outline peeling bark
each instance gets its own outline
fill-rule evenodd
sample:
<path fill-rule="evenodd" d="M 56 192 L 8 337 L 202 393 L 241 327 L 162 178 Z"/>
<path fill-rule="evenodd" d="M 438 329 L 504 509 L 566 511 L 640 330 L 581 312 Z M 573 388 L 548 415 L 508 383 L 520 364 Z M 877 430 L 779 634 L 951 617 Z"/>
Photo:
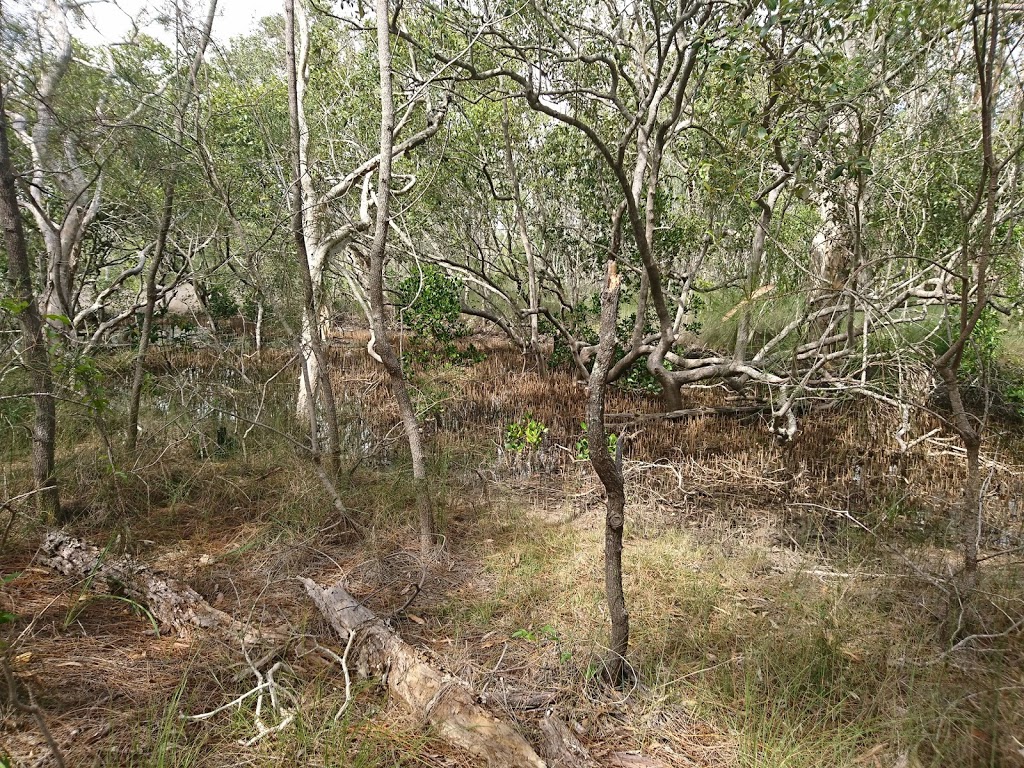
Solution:
<path fill-rule="evenodd" d="M 420 653 L 391 630 L 372 612 L 360 603 L 340 584 L 324 589 L 310 579 L 300 578 L 312 600 L 338 633 L 345 639 L 354 633 L 349 657 L 355 670 L 363 677 L 381 676 L 391 694 L 401 700 L 409 710 L 435 729 L 448 743 L 466 750 L 493 768 L 502 767 L 545 768 L 546 764 L 523 737 L 510 725 L 496 718 L 482 707 L 471 689 L 464 681 L 443 672 L 425 661 Z"/>

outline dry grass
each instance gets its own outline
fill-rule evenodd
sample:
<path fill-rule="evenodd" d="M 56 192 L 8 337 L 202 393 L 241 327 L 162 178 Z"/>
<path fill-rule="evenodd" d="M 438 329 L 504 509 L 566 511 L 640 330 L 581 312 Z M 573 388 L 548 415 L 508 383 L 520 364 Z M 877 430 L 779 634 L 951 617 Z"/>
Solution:
<path fill-rule="evenodd" d="M 946 523 L 961 469 L 952 446 L 931 440 L 894 463 L 895 416 L 878 406 L 851 405 L 808 417 L 794 445 L 772 444 L 760 423 L 718 417 L 649 425 L 632 443 L 626 467 L 629 501 L 625 565 L 637 684 L 625 692 L 606 691 L 598 682 L 606 628 L 601 560 L 603 501 L 588 464 L 572 457 L 584 406 L 580 385 L 558 372 L 541 379 L 502 346 L 491 345 L 482 364 L 419 375 L 413 383 L 433 449 L 432 467 L 446 548 L 422 571 L 415 550 L 413 496 L 395 412 L 384 380 L 357 347 L 333 349 L 332 371 L 349 435 L 341 490 L 347 508 L 374 533 L 362 539 L 342 525 L 306 460 L 278 434 L 301 438 L 286 409 L 296 372 L 288 352 L 270 351 L 260 360 L 205 350 L 154 354 L 152 402 L 174 395 L 178 410 L 151 409 L 144 452 L 112 470 L 98 437 L 84 429 L 60 455 L 65 494 L 78 514 L 72 528 L 98 545 L 131 552 L 192 585 L 220 609 L 293 638 L 279 657 L 287 667 L 280 681 L 297 697 L 299 715 L 292 727 L 249 748 L 237 743 L 254 735 L 254 700 L 199 724 L 180 719 L 230 701 L 252 686 L 238 641 L 208 636 L 182 639 L 155 636 L 145 615 L 122 601 L 90 596 L 84 586 L 33 566 L 38 530 L 22 515 L 0 557 L 0 573 L 21 575 L 0 588 L 0 608 L 20 616 L 2 635 L 19 639 L 13 670 L 42 706 L 70 765 L 130 766 L 331 765 L 473 765 L 464 755 L 453 754 L 403 715 L 372 685 L 359 686 L 353 707 L 335 723 L 344 693 L 339 669 L 314 646 L 341 651 L 293 578 L 305 574 L 325 583 L 344 576 L 353 591 L 382 616 L 392 614 L 422 579 L 423 591 L 395 625 L 439 663 L 463 675 L 534 738 L 538 712 L 517 707 L 523 695 L 539 696 L 573 724 L 601 763 L 620 766 L 635 751 L 665 766 L 1022 766 L 1022 649 L 1017 632 L 980 640 L 947 657 L 942 633 L 945 599 L 920 573 L 938 573 L 951 558 Z M 512 476 L 496 462 L 504 426 L 528 413 L 548 426 L 549 472 Z M 1022 494 L 1018 444 L 1008 437 L 993 444 L 989 504 L 997 524 L 987 540 L 992 555 L 998 536 L 1021 532 L 1009 509 Z M 984 561 L 985 632 L 998 636 L 1023 614 L 1014 553 Z M 46 750 L 31 721 L 10 715 L 0 727 L 0 747 L 30 764 Z M 656 413 L 660 404 L 643 394 L 616 392 L 608 408 L 619 413 Z M 266 428 L 193 408 L 215 400 L 257 416 Z M 25 485 L 25 465 L 15 460 L 4 471 L 11 494 Z M 225 422 L 238 442 L 219 455 L 212 437 Z M 688 405 L 721 405 L 723 392 L 703 389 Z M 204 385 L 188 388 L 181 375 L 190 369 Z"/>

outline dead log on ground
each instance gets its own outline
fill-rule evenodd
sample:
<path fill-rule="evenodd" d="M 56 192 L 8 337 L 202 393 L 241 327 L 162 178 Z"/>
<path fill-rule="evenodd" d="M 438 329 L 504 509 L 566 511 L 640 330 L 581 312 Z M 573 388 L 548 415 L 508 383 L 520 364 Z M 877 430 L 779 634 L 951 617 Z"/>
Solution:
<path fill-rule="evenodd" d="M 542 752 L 549 763 L 550 768 L 593 768 L 597 765 L 588 751 L 575 735 L 567 724 L 549 711 L 545 715 L 539 724 L 544 737 Z"/>
<path fill-rule="evenodd" d="M 545 768 L 545 764 L 522 735 L 508 724 L 496 718 L 482 707 L 467 684 L 427 663 L 419 652 L 400 638 L 372 612 L 360 603 L 340 584 L 324 589 L 309 579 L 301 578 L 310 597 L 342 638 L 350 642 L 347 659 L 361 676 L 381 676 L 392 694 L 398 697 L 411 712 L 435 728 L 439 735 L 451 744 L 466 750 L 493 768 Z"/>
<path fill-rule="evenodd" d="M 198 592 L 170 577 L 162 575 L 128 555 L 110 556 L 96 548 L 61 531 L 51 531 L 43 542 L 41 562 L 63 574 L 89 580 L 93 588 L 101 587 L 111 594 L 134 601 L 146 607 L 161 625 L 173 628 L 179 634 L 187 634 L 194 628 L 210 629 L 215 627 L 243 632 L 243 627 L 228 614 L 213 607 Z"/>

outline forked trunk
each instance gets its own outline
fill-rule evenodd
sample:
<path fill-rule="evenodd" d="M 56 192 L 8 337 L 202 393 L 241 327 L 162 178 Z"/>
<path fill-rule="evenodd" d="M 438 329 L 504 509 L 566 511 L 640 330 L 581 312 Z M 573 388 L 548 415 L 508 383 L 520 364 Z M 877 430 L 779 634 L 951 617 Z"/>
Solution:
<path fill-rule="evenodd" d="M 326 422 L 326 443 L 325 450 L 331 470 L 336 472 L 340 464 L 340 443 L 335 399 L 323 346 L 317 314 L 315 290 L 309 262 L 309 250 L 304 227 L 305 207 L 302 191 L 302 176 L 304 172 L 304 159 L 302 154 L 300 80 L 304 75 L 300 73 L 296 59 L 295 36 L 295 0 L 286 0 L 285 7 L 286 67 L 288 92 L 292 173 L 290 196 L 292 233 L 295 240 L 300 279 L 303 287 L 304 306 L 300 347 L 303 362 L 302 383 L 298 408 L 310 421 L 311 446 L 315 457 L 319 458 L 319 450 L 317 405 L 322 403 Z"/>

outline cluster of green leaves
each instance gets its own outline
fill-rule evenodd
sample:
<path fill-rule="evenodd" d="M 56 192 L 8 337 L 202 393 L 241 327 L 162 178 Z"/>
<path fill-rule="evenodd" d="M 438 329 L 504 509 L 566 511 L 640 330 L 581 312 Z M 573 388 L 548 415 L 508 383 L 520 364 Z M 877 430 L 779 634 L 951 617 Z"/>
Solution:
<path fill-rule="evenodd" d="M 508 424 L 505 429 L 505 439 L 504 443 L 506 450 L 516 453 L 533 452 L 541 446 L 545 435 L 549 432 L 548 427 L 528 413 L 519 420 Z"/>
<path fill-rule="evenodd" d="M 239 311 L 239 306 L 229 290 L 225 285 L 218 283 L 210 287 L 207 292 L 205 304 L 210 315 L 214 320 L 221 320 L 236 316 Z"/>
<path fill-rule="evenodd" d="M 451 276 L 435 265 L 425 265 L 421 271 L 406 278 L 397 285 L 396 301 L 400 318 L 403 325 L 412 331 L 413 350 L 407 354 L 417 362 L 432 362 L 465 363 L 478 361 L 481 355 L 472 345 L 464 354 L 458 350 L 455 342 L 469 334 L 461 316 L 461 301 L 462 283 L 458 278 Z"/>
<path fill-rule="evenodd" d="M 589 460 L 591 455 L 589 444 L 589 440 L 586 434 L 588 427 L 586 422 L 581 422 L 580 426 L 581 430 L 584 434 L 578 438 L 575 444 L 575 458 L 578 460 Z M 618 435 L 614 433 L 607 434 L 607 449 L 609 454 L 615 455 L 618 445 Z"/>

